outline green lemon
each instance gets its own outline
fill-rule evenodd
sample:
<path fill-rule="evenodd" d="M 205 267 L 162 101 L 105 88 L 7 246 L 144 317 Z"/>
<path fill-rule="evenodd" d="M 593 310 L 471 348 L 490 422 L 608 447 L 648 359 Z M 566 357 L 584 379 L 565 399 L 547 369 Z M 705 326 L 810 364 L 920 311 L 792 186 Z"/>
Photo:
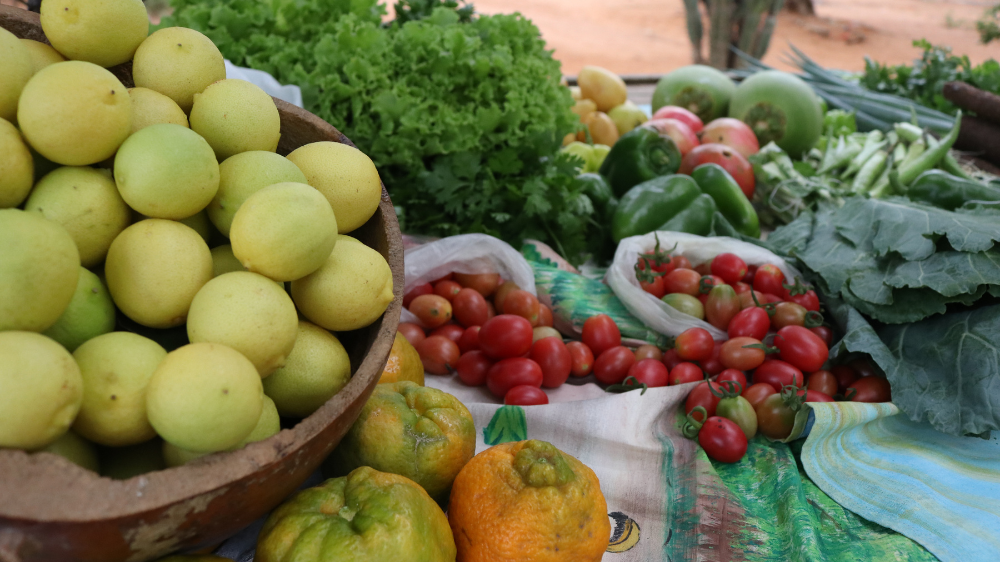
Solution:
<path fill-rule="evenodd" d="M 97 275 L 81 266 L 75 293 L 63 313 L 55 323 L 43 333 L 62 345 L 71 353 L 81 345 L 91 339 L 114 330 L 116 318 L 114 304 L 108 291 Z"/>
<path fill-rule="evenodd" d="M 71 59 L 87 61 L 105 67 L 111 67 L 130 60 L 138 47 L 148 36 L 149 20 L 145 6 L 141 0 L 46 0 L 42 5 L 40 11 L 42 29 L 56 50 Z"/>
<path fill-rule="evenodd" d="M 149 36 L 136 50 L 133 62 L 133 77 L 136 86 L 150 89 L 170 97 L 183 111 L 188 112 L 192 108 L 194 95 L 203 91 L 211 84 L 226 78 L 225 62 L 221 52 L 209 38 L 196 30 L 180 27 L 171 27 L 158 30 Z"/>
<path fill-rule="evenodd" d="M 16 119 L 19 98 L 25 85 L 33 75 L 34 71 L 28 50 L 18 39 L 14 34 L 0 27 L 0 75 L 3 79 L 0 83 L 0 118 L 12 122 Z"/>
<path fill-rule="evenodd" d="M 161 442 L 158 438 L 136 445 L 123 447 L 103 448 L 99 450 L 99 458 L 101 470 L 101 475 L 118 480 L 126 480 L 133 477 L 167 468 L 161 452 Z"/>
<path fill-rule="evenodd" d="M 231 224 L 238 209 L 249 196 L 270 185 L 287 182 L 307 183 L 305 176 L 297 166 L 283 156 L 268 151 L 250 151 L 237 154 L 226 159 L 220 165 L 220 184 L 217 194 L 207 208 L 208 216 L 223 235 L 229 237 Z"/>
<path fill-rule="evenodd" d="M 185 127 L 189 127 L 187 116 L 181 108 L 170 98 L 156 91 L 145 88 L 136 87 L 128 89 L 133 106 L 133 117 L 131 133 L 134 133 L 148 126 L 158 124 L 174 124 Z"/>
<path fill-rule="evenodd" d="M 34 175 L 34 161 L 30 150 L 18 130 L 10 122 L 0 118 L 0 208 L 7 208 L 19 206 L 27 197 L 32 188 Z"/>
<path fill-rule="evenodd" d="M 299 321 L 297 336 L 292 350 L 283 366 L 262 381 L 265 393 L 274 400 L 277 410 L 282 416 L 304 418 L 310 415 L 325 403 L 349 382 L 351 375 L 350 359 L 344 347 L 334 335 L 308 322 Z"/>
<path fill-rule="evenodd" d="M 289 154 L 287 158 L 297 165 L 307 178 L 307 183 L 320 191 L 328 200 L 336 216 L 340 234 L 349 233 L 366 223 L 376 211 L 381 200 L 382 189 L 379 175 L 374 164 L 369 157 L 356 148 L 336 142 L 317 142 L 302 146 Z"/>
<path fill-rule="evenodd" d="M 28 51 L 33 70 L 33 74 L 50 65 L 59 62 L 65 62 L 66 58 L 49 45 L 38 41 L 22 38 L 21 41 Z"/>
<path fill-rule="evenodd" d="M 245 151 L 276 151 L 280 135 L 280 116 L 273 99 L 259 87 L 249 82 L 236 79 L 229 79 L 217 82 L 209 86 L 201 94 L 195 94 L 190 116 L 190 127 L 205 138 L 215 151 L 219 162 Z"/>
<path fill-rule="evenodd" d="M 97 337 L 85 343 L 74 352 L 84 383 L 84 394 L 82 406 L 74 424 L 74 430 L 88 439 L 102 445 L 118 447 L 139 444 L 155 437 L 155 432 L 148 420 L 146 406 L 146 390 L 150 378 L 167 353 L 165 349 L 152 340 L 130 332 L 114 332 Z"/>
<path fill-rule="evenodd" d="M 68 431 L 60 437 L 45 447 L 36 452 L 46 452 L 62 456 L 71 462 L 91 471 L 96 472 L 100 472 L 97 449 L 89 442 L 72 431 Z"/>

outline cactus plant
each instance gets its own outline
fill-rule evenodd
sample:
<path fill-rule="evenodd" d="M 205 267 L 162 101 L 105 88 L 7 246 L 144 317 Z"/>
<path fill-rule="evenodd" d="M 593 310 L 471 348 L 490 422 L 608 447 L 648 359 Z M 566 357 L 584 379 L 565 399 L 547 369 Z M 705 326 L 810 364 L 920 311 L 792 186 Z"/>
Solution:
<path fill-rule="evenodd" d="M 785 4 L 785 0 L 692 0 L 685 0 L 688 33 L 692 45 L 693 55 L 692 59 L 695 64 L 708 64 L 721 70 L 735 67 L 742 64 L 741 60 L 733 54 L 731 47 L 735 47 L 758 58 L 762 57 L 769 45 L 772 34 L 776 24 L 777 14 Z M 700 7 L 701 2 L 706 5 L 709 22 L 707 56 L 702 53 L 702 40 L 705 35 Z"/>

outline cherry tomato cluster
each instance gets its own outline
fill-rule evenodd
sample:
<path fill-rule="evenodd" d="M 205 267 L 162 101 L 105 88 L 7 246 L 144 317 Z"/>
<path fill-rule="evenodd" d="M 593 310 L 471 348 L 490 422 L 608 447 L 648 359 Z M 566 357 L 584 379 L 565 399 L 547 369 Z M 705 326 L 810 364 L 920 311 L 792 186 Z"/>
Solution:
<path fill-rule="evenodd" d="M 494 274 L 473 275 L 454 273 L 435 281 L 415 287 L 404 297 L 404 304 L 428 330 L 414 323 L 401 323 L 398 329 L 418 351 L 426 372 L 441 375 L 456 372 L 463 383 L 470 386 L 486 386 L 493 395 L 504 399 L 506 404 L 525 405 L 548 404 L 548 398 L 542 388 L 555 388 L 565 383 L 569 376 L 583 377 L 595 372 L 600 380 L 619 382 L 626 377 L 636 360 L 632 351 L 622 346 L 620 331 L 610 317 L 602 315 L 589 318 L 583 327 L 582 342 L 564 342 L 560 333 L 554 329 L 551 309 L 530 293 Z M 666 370 L 658 359 L 654 362 L 662 371 L 662 385 L 666 385 Z"/>

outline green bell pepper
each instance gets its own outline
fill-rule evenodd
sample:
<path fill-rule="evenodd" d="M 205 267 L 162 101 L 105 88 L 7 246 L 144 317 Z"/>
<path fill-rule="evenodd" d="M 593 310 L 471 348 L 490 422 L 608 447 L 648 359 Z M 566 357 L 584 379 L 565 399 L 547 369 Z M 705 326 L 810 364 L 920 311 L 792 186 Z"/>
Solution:
<path fill-rule="evenodd" d="M 633 187 L 657 177 L 676 173 L 681 163 L 681 153 L 671 138 L 646 128 L 636 128 L 620 137 L 605 158 L 599 171 L 608 181 L 615 196 L 621 197 Z"/>
<path fill-rule="evenodd" d="M 737 183 L 727 171 L 717 164 L 707 163 L 696 167 L 691 175 L 703 193 L 711 197 L 721 213 L 737 231 L 747 236 L 760 238 L 760 229 L 758 217 L 753 207 Z"/>
<path fill-rule="evenodd" d="M 594 208 L 599 212 L 604 210 L 613 196 L 610 186 L 602 175 L 594 173 L 583 173 L 576 176 L 575 181 L 581 188 L 584 194 L 586 194 L 593 204 Z"/>
<path fill-rule="evenodd" d="M 714 214 L 718 211 L 716 204 L 711 196 L 701 193 L 687 206 L 655 230 L 682 232 L 704 236 L 709 234 L 712 230 Z"/>
<path fill-rule="evenodd" d="M 961 178 L 941 170 L 932 169 L 922 173 L 906 190 L 906 195 L 913 200 L 930 204 L 944 209 L 951 210 L 961 207 L 968 202 L 1000 202 L 1000 188 L 974 181 Z"/>
<path fill-rule="evenodd" d="M 658 177 L 640 184 L 631 189 L 620 199 L 611 221 L 611 234 L 616 243 L 624 238 L 647 233 L 659 229 L 690 206 L 703 194 L 694 180 L 688 175 L 670 175 Z M 706 231 L 711 225 L 711 212 L 703 226 L 692 217 L 679 218 L 689 228 Z M 705 201 L 699 201 L 699 210 L 705 206 Z"/>

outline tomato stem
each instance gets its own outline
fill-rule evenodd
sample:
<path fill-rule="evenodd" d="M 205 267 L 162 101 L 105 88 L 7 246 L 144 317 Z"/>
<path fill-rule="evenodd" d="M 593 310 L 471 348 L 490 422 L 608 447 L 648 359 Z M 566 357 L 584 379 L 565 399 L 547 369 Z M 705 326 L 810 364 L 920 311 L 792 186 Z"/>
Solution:
<path fill-rule="evenodd" d="M 756 306 L 765 310 L 769 317 L 773 317 L 776 311 L 776 307 L 777 303 L 768 303 L 762 306 L 757 299 L 756 295 L 756 291 L 751 288 L 750 293 L 753 300 Z"/>
<path fill-rule="evenodd" d="M 647 384 L 641 383 L 633 376 L 628 376 L 620 384 L 611 385 L 606 388 L 606 392 L 613 393 L 623 393 L 642 388 L 641 389 L 640 395 L 643 395 L 648 388 Z"/>
<path fill-rule="evenodd" d="M 681 429 L 683 436 L 689 439 L 696 439 L 700 430 L 708 418 L 706 409 L 702 406 L 695 406 L 687 415 Z M 702 420 L 695 419 L 694 414 L 700 412 L 702 415 Z"/>
<path fill-rule="evenodd" d="M 796 276 L 794 284 L 790 285 L 782 282 L 782 287 L 788 291 L 790 295 L 802 295 L 807 293 L 812 287 L 811 285 L 803 284 L 801 278 L 797 277 Z"/>
<path fill-rule="evenodd" d="M 824 321 L 822 314 L 816 311 L 808 311 L 805 317 L 804 323 L 804 327 L 809 328 L 819 327 L 823 325 Z"/>
<path fill-rule="evenodd" d="M 756 344 L 749 344 L 741 347 L 746 348 L 759 349 L 764 350 L 765 354 L 769 354 L 780 353 L 780 351 L 777 347 L 769 346 L 764 343 L 758 343 Z"/>

